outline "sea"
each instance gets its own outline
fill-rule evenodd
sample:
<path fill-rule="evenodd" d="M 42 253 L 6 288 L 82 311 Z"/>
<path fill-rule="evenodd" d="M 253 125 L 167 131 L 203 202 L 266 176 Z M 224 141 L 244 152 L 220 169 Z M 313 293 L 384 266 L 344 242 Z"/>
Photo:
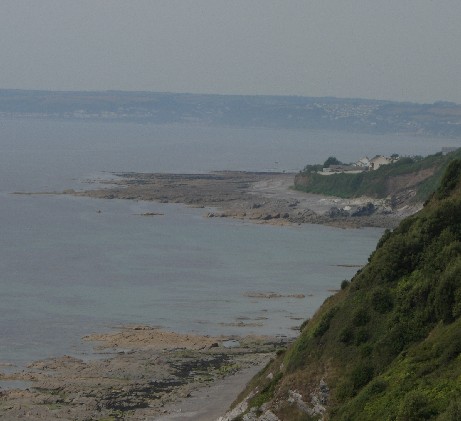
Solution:
<path fill-rule="evenodd" d="M 339 288 L 342 280 L 351 278 L 360 266 L 364 265 L 382 233 L 381 229 L 341 229 L 317 225 L 283 226 L 259 225 L 237 220 L 204 217 L 205 209 L 190 208 L 183 205 L 129 200 L 106 200 L 53 194 L 68 189 L 89 189 L 113 178 L 113 172 L 201 173 L 224 170 L 274 171 L 297 172 L 307 164 L 321 163 L 331 155 L 347 163 L 375 154 L 426 155 L 440 151 L 443 146 L 460 146 L 460 140 L 399 135 L 372 135 L 322 131 L 254 128 L 228 128 L 44 119 L 0 119 L 0 371 L 19 368 L 34 360 L 62 355 L 91 356 L 91 345 L 81 340 L 87 334 L 109 331 L 127 325 L 144 324 L 174 331 L 216 335 L 264 334 L 284 338 L 294 337 L 301 322 L 312 316 L 326 298 Z M 150 217 L 142 216 L 146 211 L 162 214 Z M 278 297 L 264 298 L 274 292 Z"/>

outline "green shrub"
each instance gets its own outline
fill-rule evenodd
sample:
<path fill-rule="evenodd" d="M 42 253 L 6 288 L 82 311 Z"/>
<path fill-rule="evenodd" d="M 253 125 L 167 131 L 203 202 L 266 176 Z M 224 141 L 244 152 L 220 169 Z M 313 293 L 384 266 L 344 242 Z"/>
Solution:
<path fill-rule="evenodd" d="M 366 358 L 371 356 L 373 352 L 373 346 L 369 344 L 365 344 L 367 345 L 363 345 L 360 350 L 360 354 L 362 358 Z"/>
<path fill-rule="evenodd" d="M 306 328 L 310 321 L 310 319 L 307 319 L 303 321 L 300 326 L 300 330 L 301 332 L 304 331 L 305 327 Z"/>
<path fill-rule="evenodd" d="M 363 363 L 358 365 L 351 373 L 351 380 L 353 388 L 354 393 L 357 393 L 358 391 L 372 380 L 374 372 L 374 368 L 367 363 Z"/>
<path fill-rule="evenodd" d="M 440 356 L 440 361 L 442 364 L 446 364 L 458 357 L 461 353 L 461 332 L 455 325 L 453 331 L 448 335 L 440 339 L 436 347 L 436 354 Z"/>
<path fill-rule="evenodd" d="M 371 302 L 372 300 L 372 305 L 373 309 L 379 313 L 383 314 L 388 312 L 392 310 L 393 306 L 393 299 L 391 294 L 389 290 L 382 288 L 380 288 L 373 292 Z"/>
<path fill-rule="evenodd" d="M 459 176 L 461 173 L 461 159 L 457 159 L 450 162 L 441 181 L 440 186 L 437 192 L 436 196 L 439 200 L 447 197 L 453 191 L 457 185 L 459 180 Z"/>
<path fill-rule="evenodd" d="M 339 340 L 344 343 L 348 345 L 354 342 L 354 332 L 352 328 L 350 327 L 346 327 L 340 332 L 339 336 Z"/>
<path fill-rule="evenodd" d="M 356 326 L 363 326 L 367 324 L 370 320 L 370 316 L 367 309 L 363 308 L 361 308 L 354 313 L 353 318 L 353 324 Z"/>
<path fill-rule="evenodd" d="M 427 397 L 419 391 L 411 391 L 406 395 L 401 404 L 397 417 L 397 421 L 419 421 L 431 419 L 433 417 L 434 413 L 428 402 Z"/>
<path fill-rule="evenodd" d="M 371 395 L 377 395 L 384 392 L 387 388 L 388 386 L 388 382 L 384 380 L 380 379 L 375 380 L 369 384 L 369 391 Z"/>
<path fill-rule="evenodd" d="M 350 281 L 348 280 L 343 280 L 341 283 L 341 290 L 344 290 L 345 289 L 350 285 Z"/>
<path fill-rule="evenodd" d="M 350 379 L 342 379 L 338 384 L 336 388 L 336 398 L 341 402 L 343 402 L 352 397 L 354 393 L 353 385 Z"/>
<path fill-rule="evenodd" d="M 454 301 L 452 313 L 454 318 L 456 319 L 460 317 L 461 315 L 461 287 L 457 289 L 454 294 Z"/>
<path fill-rule="evenodd" d="M 358 345 L 362 344 L 368 341 L 370 337 L 369 331 L 364 328 L 358 330 L 355 339 L 355 344 Z"/>
<path fill-rule="evenodd" d="M 437 417 L 437 421 L 457 421 L 461 420 L 461 402 L 458 400 L 457 400 L 450 402 L 450 403 L 445 412 L 444 412 Z"/>
<path fill-rule="evenodd" d="M 315 329 L 313 333 L 314 337 L 319 337 L 324 335 L 328 330 L 330 326 L 330 323 L 338 309 L 335 307 L 329 310 L 324 314 L 319 323 Z"/>
<path fill-rule="evenodd" d="M 457 309 L 459 305 L 456 301 L 459 295 L 457 290 L 461 288 L 460 284 L 461 276 L 461 261 L 459 261 L 446 271 L 441 277 L 435 292 L 435 310 L 437 318 L 445 323 L 449 323 L 453 321 L 457 313 Z"/>

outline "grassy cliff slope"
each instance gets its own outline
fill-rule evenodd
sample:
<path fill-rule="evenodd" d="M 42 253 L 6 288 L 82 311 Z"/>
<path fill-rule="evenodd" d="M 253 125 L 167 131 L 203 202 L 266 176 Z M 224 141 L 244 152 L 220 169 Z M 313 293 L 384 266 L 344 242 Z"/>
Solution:
<path fill-rule="evenodd" d="M 378 170 L 354 174 L 340 173 L 327 176 L 318 174 L 319 166 L 308 166 L 295 177 L 295 188 L 301 191 L 331 195 L 347 198 L 366 196 L 376 198 L 396 197 L 403 196 L 423 203 L 429 195 L 436 189 L 450 161 L 457 158 L 461 158 L 461 148 L 459 150 L 446 155 L 439 153 L 423 158 L 403 158 L 393 164 L 381 166 Z"/>
<path fill-rule="evenodd" d="M 286 352 L 280 352 L 276 359 L 250 385 L 248 390 L 258 391 L 250 400 L 250 407 L 256 407 L 256 413 L 270 410 L 282 420 L 313 420 L 322 419 L 348 421 L 383 420 L 461 420 L 461 159 L 456 159 L 449 164 L 438 188 L 420 212 L 406 219 L 392 232 L 386 232 L 369 259 L 369 263 L 355 275 L 351 282 L 343 281 L 340 292 L 326 300 L 312 319 L 306 322 L 297 341 Z"/>

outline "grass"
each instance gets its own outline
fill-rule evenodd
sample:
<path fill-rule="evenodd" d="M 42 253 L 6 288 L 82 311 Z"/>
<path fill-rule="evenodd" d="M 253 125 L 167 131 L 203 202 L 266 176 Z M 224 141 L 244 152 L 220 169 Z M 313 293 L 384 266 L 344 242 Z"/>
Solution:
<path fill-rule="evenodd" d="M 381 166 L 378 170 L 354 174 L 340 173 L 327 176 L 317 174 L 317 166 L 307 166 L 299 175 L 304 176 L 295 180 L 295 189 L 302 191 L 346 198 L 365 196 L 377 198 L 385 198 L 392 193 L 390 183 L 399 177 L 415 175 L 425 170 L 433 172 L 431 176 L 416 183 L 416 196 L 412 199 L 417 202 L 424 202 L 437 188 L 448 165 L 451 160 L 461 157 L 461 150 L 445 155 L 438 153 L 427 157 L 403 158 L 392 164 Z"/>

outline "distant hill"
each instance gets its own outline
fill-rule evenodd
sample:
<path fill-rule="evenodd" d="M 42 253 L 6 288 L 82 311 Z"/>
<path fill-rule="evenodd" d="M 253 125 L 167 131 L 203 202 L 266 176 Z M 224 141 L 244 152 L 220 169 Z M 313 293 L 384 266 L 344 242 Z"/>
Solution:
<path fill-rule="evenodd" d="M 361 99 L 346 99 L 327 97 L 322 98 L 289 96 L 202 95 L 198 94 L 105 91 L 101 92 L 81 92 L 6 90 L 0 90 L 0 117 L 29 118 L 50 118 L 86 120 L 121 121 L 133 121 L 147 123 L 169 124 L 173 123 L 249 127 L 296 128 L 339 130 L 373 133 L 409 133 L 419 135 L 431 135 L 457 137 L 461 136 L 461 106 L 453 103 L 439 102 L 432 104 L 420 104 Z"/>
<path fill-rule="evenodd" d="M 377 170 L 351 174 L 345 173 L 339 173 L 326 176 L 318 173 L 322 166 L 309 165 L 295 177 L 294 184 L 297 190 L 313 193 L 349 198 L 365 196 L 373 198 L 389 198 L 392 207 L 398 207 L 408 203 L 423 202 L 435 191 L 448 165 L 453 159 L 461 158 L 461 148 L 446 155 L 439 153 L 425 157 L 405 157 L 392 164 L 380 166 Z"/>
<path fill-rule="evenodd" d="M 419 420 L 461 421 L 461 159 L 455 159 L 449 163 L 437 189 L 420 212 L 404 220 L 393 232 L 387 231 L 381 239 L 365 267 L 357 272 L 351 281 L 343 281 L 339 292 L 327 299 L 315 315 L 303 325 L 300 336 L 287 351 L 279 351 L 277 357 L 250 385 L 245 394 L 252 393 L 247 401 L 250 415 L 245 418 L 254 421 L 263 413 L 270 420 L 310 420 L 327 419 L 333 421 Z M 244 419 L 241 414 L 234 419 Z"/>

